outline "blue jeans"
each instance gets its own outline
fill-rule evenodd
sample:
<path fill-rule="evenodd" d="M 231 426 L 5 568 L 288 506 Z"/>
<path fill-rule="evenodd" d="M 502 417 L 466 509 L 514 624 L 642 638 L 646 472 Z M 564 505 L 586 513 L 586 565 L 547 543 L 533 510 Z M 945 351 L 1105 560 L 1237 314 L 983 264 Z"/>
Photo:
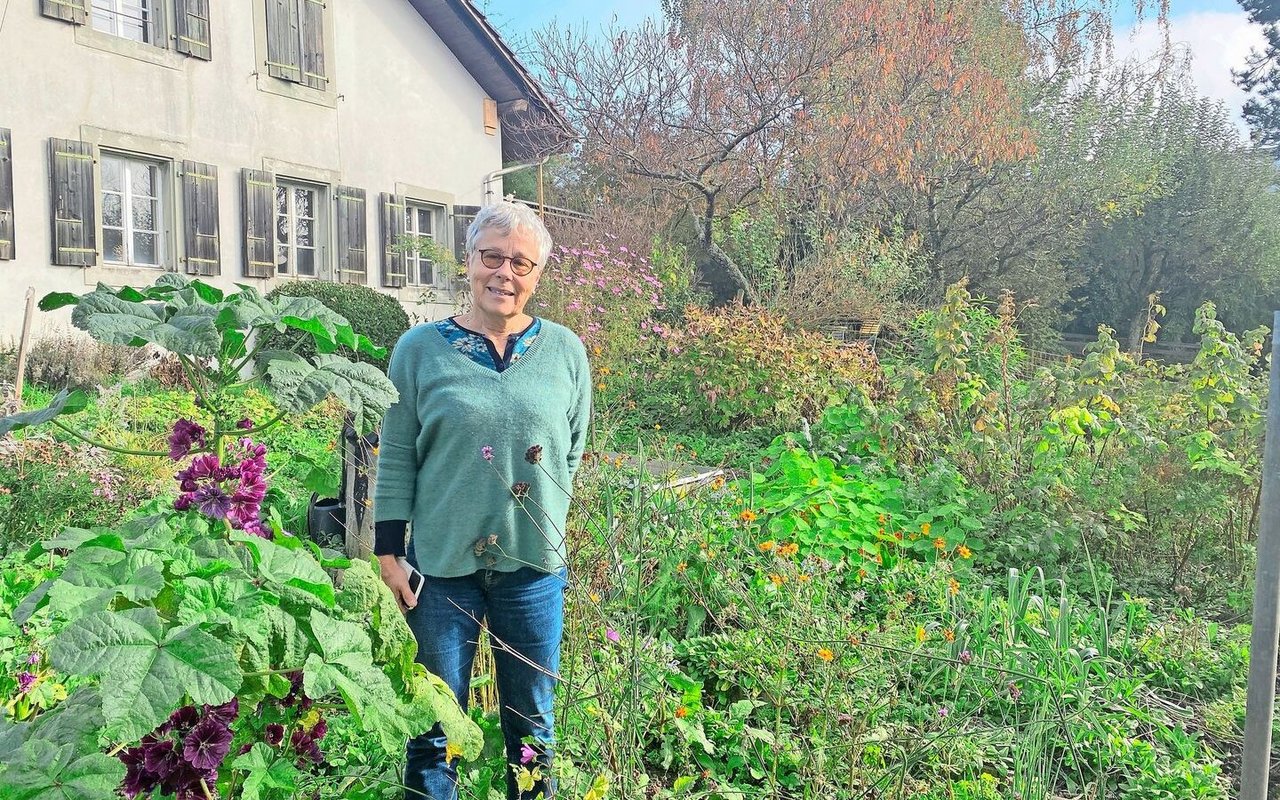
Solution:
<path fill-rule="evenodd" d="M 554 750 L 553 696 L 558 676 L 566 577 L 565 569 L 550 574 L 527 567 L 511 572 L 484 570 L 459 578 L 426 577 L 417 606 L 406 614 L 407 621 L 418 642 L 417 661 L 448 683 L 463 708 L 467 709 L 471 671 L 481 629 L 480 620 L 486 619 L 495 664 L 501 723 L 508 765 L 520 765 L 523 745 L 528 740 L 537 755 L 526 767 L 540 767 L 544 779 L 527 792 L 519 792 L 512 769 L 507 770 L 507 800 L 529 800 L 541 796 L 551 800 L 555 789 L 549 770 Z M 431 731 L 408 741 L 405 775 L 406 800 L 456 800 L 459 792 L 456 766 L 446 760 L 446 739 L 438 723 Z"/>

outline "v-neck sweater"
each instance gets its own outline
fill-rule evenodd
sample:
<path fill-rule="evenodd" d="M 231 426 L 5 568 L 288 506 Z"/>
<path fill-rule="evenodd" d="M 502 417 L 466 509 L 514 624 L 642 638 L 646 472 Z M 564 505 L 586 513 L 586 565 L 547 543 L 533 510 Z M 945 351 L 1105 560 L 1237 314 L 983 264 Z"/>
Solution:
<path fill-rule="evenodd" d="M 524 354 L 501 373 L 482 366 L 454 348 L 432 323 L 416 326 L 400 338 L 392 354 L 389 375 L 401 396 L 385 415 L 381 431 L 374 508 L 375 521 L 409 520 L 418 569 L 433 577 L 460 577 L 482 570 L 513 571 L 526 566 L 550 572 L 566 564 L 564 534 L 572 481 L 584 449 L 591 404 L 591 378 L 584 346 L 571 330 L 543 319 L 541 333 Z M 534 464 L 526 456 L 532 446 L 541 446 L 540 457 Z"/>

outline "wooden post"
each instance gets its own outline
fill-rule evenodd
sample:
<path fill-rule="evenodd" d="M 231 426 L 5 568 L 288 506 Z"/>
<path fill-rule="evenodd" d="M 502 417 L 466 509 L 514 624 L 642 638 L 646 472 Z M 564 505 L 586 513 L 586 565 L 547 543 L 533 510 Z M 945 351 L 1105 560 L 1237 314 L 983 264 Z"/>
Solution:
<path fill-rule="evenodd" d="M 19 345 L 16 366 L 14 398 L 17 404 L 17 410 L 21 410 L 27 356 L 30 344 L 30 330 L 34 311 L 35 287 L 29 287 L 26 294 L 23 324 Z"/>
<path fill-rule="evenodd" d="M 538 206 L 539 218 L 545 221 L 544 184 L 544 167 L 545 159 L 538 161 L 537 182 Z"/>
<path fill-rule="evenodd" d="M 343 442 L 344 479 L 343 496 L 345 503 L 345 554 L 352 559 L 369 559 L 373 552 L 374 516 L 372 512 L 373 485 L 376 478 L 376 433 L 365 437 L 353 426 L 354 416 L 349 411 L 345 416 L 341 434 Z"/>
<path fill-rule="evenodd" d="M 1280 326 L 1280 310 L 1273 317 L 1270 381 L 1262 474 L 1261 512 L 1257 548 L 1249 672 L 1245 710 L 1245 735 L 1241 769 L 1241 800 L 1266 800 L 1268 793 L 1277 669 L 1278 629 L 1280 622 L 1280 356 L 1276 351 L 1277 330 Z"/>

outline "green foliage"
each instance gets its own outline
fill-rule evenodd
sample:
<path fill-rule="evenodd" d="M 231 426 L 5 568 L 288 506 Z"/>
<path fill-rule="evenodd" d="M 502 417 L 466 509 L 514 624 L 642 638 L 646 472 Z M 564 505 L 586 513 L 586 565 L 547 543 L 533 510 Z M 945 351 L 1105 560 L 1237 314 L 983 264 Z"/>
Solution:
<path fill-rule="evenodd" d="M 367 286 L 320 281 L 298 280 L 277 285 L 267 296 L 268 300 L 277 301 L 283 298 L 313 298 L 334 313 L 342 315 L 352 326 L 366 334 L 374 345 L 389 352 L 399 338 L 410 326 L 409 316 L 394 297 Z M 309 358 L 317 353 L 332 352 L 317 348 L 304 330 L 278 330 L 267 333 L 262 343 L 263 349 L 289 351 Z M 389 356 L 366 354 L 370 362 L 385 373 Z M 348 358 L 359 358 L 362 354 L 345 345 L 335 352 Z"/>

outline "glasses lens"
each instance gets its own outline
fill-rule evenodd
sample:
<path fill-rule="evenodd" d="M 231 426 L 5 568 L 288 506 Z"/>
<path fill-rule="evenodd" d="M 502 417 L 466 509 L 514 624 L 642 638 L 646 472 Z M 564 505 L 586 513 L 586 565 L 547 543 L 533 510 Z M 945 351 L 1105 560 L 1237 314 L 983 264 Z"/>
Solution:
<path fill-rule="evenodd" d="M 499 269 L 505 260 L 504 256 L 493 250 L 481 250 L 480 253 L 482 264 L 489 269 Z"/>
<path fill-rule="evenodd" d="M 509 258 L 494 250 L 480 250 L 482 264 L 487 268 L 495 270 L 500 269 L 504 262 L 510 260 L 512 269 L 515 274 L 522 276 L 529 274 L 537 264 L 526 258 L 517 256 Z"/>
<path fill-rule="evenodd" d="M 523 276 L 529 274 L 535 266 L 534 262 L 522 257 L 516 257 L 511 260 L 513 271 L 518 275 Z"/>

